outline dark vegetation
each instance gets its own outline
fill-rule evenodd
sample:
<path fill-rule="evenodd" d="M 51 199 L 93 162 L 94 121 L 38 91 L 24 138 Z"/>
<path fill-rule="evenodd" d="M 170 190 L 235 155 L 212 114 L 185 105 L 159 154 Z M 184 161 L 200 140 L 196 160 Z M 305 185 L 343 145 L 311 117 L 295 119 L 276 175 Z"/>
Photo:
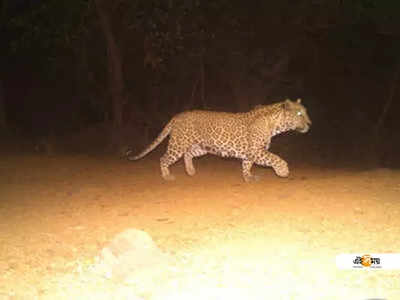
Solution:
<path fill-rule="evenodd" d="M 1 4 L 0 91 L 0 127 L 4 136 L 2 144 L 18 141 L 18 151 L 43 150 L 48 153 L 68 151 L 122 151 L 126 145 L 139 150 L 155 137 L 171 116 L 181 111 L 195 108 L 228 111 L 245 111 L 257 104 L 268 103 L 286 98 L 302 98 L 314 123 L 309 135 L 290 134 L 275 139 L 272 149 L 290 160 L 303 160 L 322 165 L 348 165 L 355 162 L 363 166 L 399 167 L 400 57 L 400 2 L 385 0 L 248 1 L 230 0 L 205 1 L 195 0 L 2 0 Z"/>

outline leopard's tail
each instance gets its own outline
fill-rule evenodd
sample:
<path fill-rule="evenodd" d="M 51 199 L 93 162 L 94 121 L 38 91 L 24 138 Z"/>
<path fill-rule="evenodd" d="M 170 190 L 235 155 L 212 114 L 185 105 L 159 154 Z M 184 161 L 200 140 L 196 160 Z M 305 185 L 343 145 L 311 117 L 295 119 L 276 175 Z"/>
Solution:
<path fill-rule="evenodd" d="M 174 119 L 172 119 L 163 129 L 156 139 L 145 149 L 142 152 L 135 156 L 131 155 L 132 154 L 132 150 L 128 150 L 126 153 L 127 159 L 132 161 L 133 160 L 137 160 L 143 157 L 150 152 L 156 148 L 170 133 L 172 129 L 174 121 Z"/>

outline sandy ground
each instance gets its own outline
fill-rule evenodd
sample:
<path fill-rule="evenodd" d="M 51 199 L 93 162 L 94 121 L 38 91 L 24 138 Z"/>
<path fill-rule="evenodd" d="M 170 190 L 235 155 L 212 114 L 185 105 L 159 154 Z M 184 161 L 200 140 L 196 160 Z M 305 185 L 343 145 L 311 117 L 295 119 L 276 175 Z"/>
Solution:
<path fill-rule="evenodd" d="M 271 169 L 256 167 L 254 173 L 261 176 L 260 182 L 247 184 L 242 181 L 239 161 L 208 156 L 194 161 L 198 172 L 194 177 L 186 176 L 182 161 L 171 168 L 177 180 L 173 182 L 164 182 L 159 175 L 158 160 L 160 153 L 153 153 L 141 161 L 133 162 L 98 156 L 46 156 L 27 154 L 2 156 L 0 163 L 0 299 L 286 299 L 364 299 L 371 298 L 400 299 L 400 270 L 339 270 L 335 264 L 335 256 L 341 253 L 400 253 L 400 171 L 387 169 L 364 171 L 324 168 L 292 164 L 290 179 L 277 178 Z M 170 256 L 168 265 L 156 266 L 128 280 L 120 281 L 99 275 L 94 271 L 100 251 L 115 235 L 129 228 L 141 229 L 149 234 L 161 250 Z"/>

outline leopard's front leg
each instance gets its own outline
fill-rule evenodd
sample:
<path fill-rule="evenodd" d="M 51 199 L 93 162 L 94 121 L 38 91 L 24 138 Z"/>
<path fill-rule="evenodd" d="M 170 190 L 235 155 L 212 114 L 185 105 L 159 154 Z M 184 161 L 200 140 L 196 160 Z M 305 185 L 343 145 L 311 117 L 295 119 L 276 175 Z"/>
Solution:
<path fill-rule="evenodd" d="M 254 163 L 253 161 L 246 159 L 245 158 L 242 162 L 242 174 L 245 181 L 246 182 L 258 181 L 259 179 L 259 177 L 252 174 L 251 171 L 252 166 Z"/>
<path fill-rule="evenodd" d="M 277 175 L 281 177 L 288 177 L 289 175 L 289 170 L 287 162 L 281 158 L 279 156 L 272 153 L 263 149 L 261 149 L 257 151 L 257 152 L 254 156 L 254 162 L 259 165 L 272 167 Z"/>
<path fill-rule="evenodd" d="M 247 139 L 249 147 L 248 149 L 249 154 L 247 158 L 250 161 L 259 165 L 272 167 L 277 175 L 281 177 L 285 177 L 289 176 L 289 172 L 288 165 L 285 161 L 278 156 L 268 151 L 272 135 L 273 137 L 272 126 L 270 120 L 266 117 L 261 117 L 254 121 L 250 126 Z"/>

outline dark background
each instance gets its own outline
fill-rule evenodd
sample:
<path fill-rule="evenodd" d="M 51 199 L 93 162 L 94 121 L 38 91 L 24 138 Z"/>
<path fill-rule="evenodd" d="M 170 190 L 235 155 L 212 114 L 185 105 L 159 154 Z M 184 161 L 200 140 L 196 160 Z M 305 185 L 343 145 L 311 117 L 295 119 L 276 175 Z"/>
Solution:
<path fill-rule="evenodd" d="M 122 153 L 127 145 L 139 151 L 151 141 L 174 114 L 189 109 L 205 109 L 236 112 L 248 110 L 256 104 L 267 104 L 287 98 L 302 98 L 313 123 L 311 131 L 305 135 L 290 133 L 274 139 L 271 150 L 290 160 L 324 166 L 399 167 L 400 59 L 400 1 L 371 0 L 259 1 L 218 0 L 214 1 L 186 0 L 119 0 L 112 1 L 90 0 L 2 0 L 1 5 L 0 89 L 0 126 L 3 137 L 1 147 L 14 151 L 41 151 L 49 154 L 75 152 Z"/>

